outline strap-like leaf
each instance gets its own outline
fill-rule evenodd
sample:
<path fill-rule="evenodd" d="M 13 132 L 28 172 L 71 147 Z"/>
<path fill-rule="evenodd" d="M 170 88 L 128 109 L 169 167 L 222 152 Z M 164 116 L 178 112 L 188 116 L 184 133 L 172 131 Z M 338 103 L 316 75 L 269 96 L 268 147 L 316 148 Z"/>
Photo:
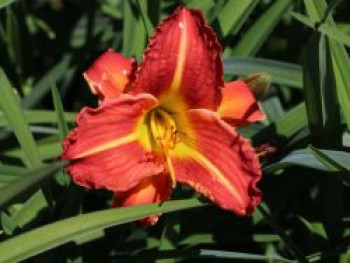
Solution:
<path fill-rule="evenodd" d="M 165 202 L 161 204 L 150 204 L 131 207 L 127 207 L 105 210 L 82 215 L 59 221 L 36 229 L 0 243 L 0 248 L 1 262 L 15 262 L 23 260 L 37 254 L 71 241 L 78 242 L 82 241 L 81 237 L 88 233 L 100 231 L 106 228 L 133 221 L 154 214 L 165 213 L 197 207 L 204 206 L 198 199 L 187 199 L 189 200 L 171 201 Z"/>

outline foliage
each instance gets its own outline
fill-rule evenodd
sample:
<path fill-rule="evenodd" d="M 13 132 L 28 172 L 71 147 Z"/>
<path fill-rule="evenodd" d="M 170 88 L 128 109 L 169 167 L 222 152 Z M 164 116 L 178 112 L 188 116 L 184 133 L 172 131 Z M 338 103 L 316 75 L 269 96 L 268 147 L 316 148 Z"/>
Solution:
<path fill-rule="evenodd" d="M 260 185 L 264 194 L 263 202 L 251 218 L 240 218 L 212 206 L 185 187 L 177 189 L 173 195 L 173 201 L 137 207 L 110 209 L 111 195 L 105 191 L 85 191 L 71 182 L 67 174 L 61 169 L 66 163 L 59 161 L 62 139 L 74 125 L 76 112 L 84 105 L 96 106 L 96 102 L 82 78 L 81 74 L 99 54 L 109 47 L 140 60 L 148 38 L 158 23 L 178 6 L 180 2 L 167 0 L 103 0 L 99 1 L 53 0 L 28 1 L 22 0 L 0 0 L 0 209 L 0 262 L 11 262 L 31 258 L 39 262 L 220 262 L 228 259 L 234 262 L 256 261 L 277 262 L 350 262 L 349 245 L 349 229 L 350 137 L 348 133 L 350 126 L 350 63 L 348 51 L 350 40 L 349 2 L 337 0 L 297 0 L 260 1 L 256 0 L 182 0 L 182 5 L 202 10 L 223 44 L 225 79 L 243 78 L 252 73 L 263 72 L 271 74 L 271 86 L 260 103 L 268 118 L 265 122 L 251 125 L 240 130 L 256 147 L 267 143 L 277 148 L 277 152 L 265 155 L 262 162 L 264 175 Z M 159 223 L 150 229 L 143 229 L 130 222 L 149 214 L 164 213 Z"/>

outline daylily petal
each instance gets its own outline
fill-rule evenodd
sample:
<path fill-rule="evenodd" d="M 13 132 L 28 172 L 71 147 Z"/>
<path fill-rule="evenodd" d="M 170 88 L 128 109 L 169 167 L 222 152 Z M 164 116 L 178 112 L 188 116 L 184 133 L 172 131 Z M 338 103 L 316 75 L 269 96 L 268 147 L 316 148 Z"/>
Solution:
<path fill-rule="evenodd" d="M 221 48 L 216 37 L 211 28 L 207 26 L 201 13 L 198 11 L 179 8 L 156 29 L 154 34 L 145 53 L 143 63 L 136 74 L 136 78 L 132 86 L 131 92 L 134 94 L 145 92 L 153 95 L 159 99 L 159 104 L 170 111 L 177 111 L 181 108 L 205 108 L 215 110 L 219 104 L 221 99 L 221 92 L 220 90 L 223 86 L 223 71 L 221 59 Z"/>
<path fill-rule="evenodd" d="M 122 93 L 129 83 L 136 68 L 136 63 L 134 59 L 125 58 L 122 54 L 115 52 L 111 49 L 110 49 L 97 58 L 87 71 L 85 71 L 83 75 L 88 83 L 93 94 L 97 95 L 101 98 L 109 98 L 114 97 Z"/>
<path fill-rule="evenodd" d="M 128 191 L 124 192 L 115 193 L 113 201 L 113 207 L 123 207 L 139 205 L 144 204 L 161 202 L 169 200 L 171 192 L 171 189 L 169 179 L 169 175 L 162 173 L 152 176 L 148 177 L 144 179 L 137 185 L 133 188 Z M 139 220 L 140 224 L 145 227 L 153 225 L 157 222 L 160 215 L 153 215 Z"/>
<path fill-rule="evenodd" d="M 163 167 L 154 161 L 151 152 L 151 147 L 148 143 L 147 134 L 147 128 L 144 123 L 145 113 L 153 107 L 157 106 L 157 101 L 153 96 L 146 94 L 141 94 L 137 96 L 123 94 L 116 98 L 108 100 L 104 100 L 97 109 L 86 108 L 81 111 L 77 118 L 77 127 L 65 140 L 63 144 L 64 150 L 62 158 L 68 160 L 72 161 L 67 170 L 72 176 L 75 182 L 83 186 L 91 188 L 105 188 L 115 191 L 125 191 L 136 185 L 142 178 L 163 172 Z"/>
<path fill-rule="evenodd" d="M 222 90 L 223 97 L 220 105 L 217 111 L 221 117 L 232 125 L 236 127 L 242 126 L 250 123 L 262 120 L 266 117 L 261 111 L 257 102 L 252 92 L 249 87 L 244 81 L 238 80 L 239 81 L 234 81 L 227 84 L 225 86 Z"/>
<path fill-rule="evenodd" d="M 260 164 L 257 156 L 250 144 L 246 141 L 238 134 L 226 123 L 219 118 L 213 111 L 200 110 L 191 110 L 186 113 L 188 123 L 179 123 L 179 134 L 181 142 L 176 147 L 172 160 L 173 166 L 177 180 L 190 186 L 207 197 L 222 208 L 233 211 L 239 215 L 251 215 L 261 198 L 261 193 L 256 185 L 261 176 Z M 192 134 L 188 133 L 183 134 L 181 128 L 185 126 L 191 126 Z"/>

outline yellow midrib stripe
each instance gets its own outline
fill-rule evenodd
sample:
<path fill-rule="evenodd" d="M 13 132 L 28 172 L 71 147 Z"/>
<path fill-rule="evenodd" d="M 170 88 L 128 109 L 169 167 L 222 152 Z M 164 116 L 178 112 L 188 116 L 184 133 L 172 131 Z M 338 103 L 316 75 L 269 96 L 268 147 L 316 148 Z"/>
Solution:
<path fill-rule="evenodd" d="M 180 24 L 178 25 L 180 28 L 181 32 L 180 43 L 178 53 L 177 63 L 173 79 L 170 87 L 170 91 L 173 92 L 180 88 L 181 81 L 184 68 L 185 59 L 187 50 L 186 45 L 187 47 L 187 34 L 186 32 L 187 28 L 186 19 L 183 19 L 183 20 L 180 27 Z"/>
<path fill-rule="evenodd" d="M 94 154 L 111 149 L 131 142 L 136 140 L 138 138 L 138 134 L 136 133 L 132 133 L 128 135 L 108 142 L 93 148 L 81 153 L 77 156 L 74 158 L 81 158 Z"/>
<path fill-rule="evenodd" d="M 238 193 L 236 189 L 230 182 L 220 171 L 214 164 L 203 155 L 199 152 L 192 148 L 188 147 L 187 146 L 187 150 L 191 158 L 192 158 L 212 173 L 217 179 L 219 181 L 231 192 L 238 201 L 242 204 L 242 208 L 244 207 L 244 203 L 241 197 Z"/>

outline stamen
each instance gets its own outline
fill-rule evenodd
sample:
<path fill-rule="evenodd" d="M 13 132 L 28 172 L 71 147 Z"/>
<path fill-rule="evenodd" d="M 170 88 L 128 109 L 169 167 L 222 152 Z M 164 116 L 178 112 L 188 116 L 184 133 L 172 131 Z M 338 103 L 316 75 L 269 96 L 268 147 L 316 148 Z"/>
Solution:
<path fill-rule="evenodd" d="M 168 167 L 168 171 L 170 175 L 171 183 L 171 187 L 174 189 L 176 186 L 176 180 L 175 173 L 172 163 L 171 158 L 168 156 L 166 156 L 167 165 Z"/>
<path fill-rule="evenodd" d="M 158 109 L 151 112 L 150 117 L 150 128 L 154 142 L 154 150 L 159 154 L 163 155 L 166 162 L 167 169 L 169 173 L 171 180 L 171 184 L 172 188 L 176 188 L 176 180 L 175 173 L 172 162 L 171 157 L 172 152 L 179 141 L 179 138 L 177 134 L 176 124 L 172 116 L 167 112 L 161 109 Z"/>

